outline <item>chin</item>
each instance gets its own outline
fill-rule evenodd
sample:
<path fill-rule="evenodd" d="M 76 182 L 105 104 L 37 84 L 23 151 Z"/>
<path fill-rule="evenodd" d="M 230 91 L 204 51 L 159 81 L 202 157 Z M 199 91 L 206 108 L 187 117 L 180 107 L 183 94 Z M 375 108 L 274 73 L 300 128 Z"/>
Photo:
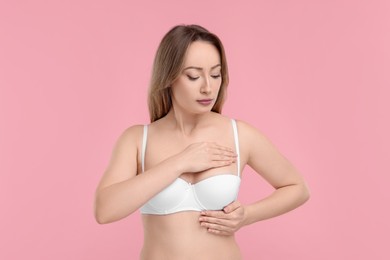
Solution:
<path fill-rule="evenodd" d="M 199 115 L 206 114 L 211 112 L 211 108 L 203 108 L 205 109 L 200 109 L 192 110 L 192 113 L 196 115 Z"/>

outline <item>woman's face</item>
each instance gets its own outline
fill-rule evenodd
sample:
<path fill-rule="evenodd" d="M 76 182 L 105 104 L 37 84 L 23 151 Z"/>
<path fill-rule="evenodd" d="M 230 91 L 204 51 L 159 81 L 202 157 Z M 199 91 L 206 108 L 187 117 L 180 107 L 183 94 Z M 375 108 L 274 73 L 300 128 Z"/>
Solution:
<path fill-rule="evenodd" d="M 210 111 L 214 105 L 217 99 L 222 80 L 221 77 L 221 63 L 219 53 L 215 46 L 208 42 L 204 41 L 194 41 L 188 48 L 184 61 L 184 66 L 179 76 L 172 85 L 172 100 L 175 111 L 178 109 L 191 114 L 198 114 Z"/>

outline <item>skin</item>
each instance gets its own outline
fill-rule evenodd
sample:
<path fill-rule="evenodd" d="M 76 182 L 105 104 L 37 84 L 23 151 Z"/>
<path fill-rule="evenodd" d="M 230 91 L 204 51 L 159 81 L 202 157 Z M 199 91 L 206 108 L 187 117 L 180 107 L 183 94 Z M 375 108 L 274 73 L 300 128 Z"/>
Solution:
<path fill-rule="evenodd" d="M 209 177 L 223 173 L 237 174 L 236 154 L 230 119 L 210 111 L 216 99 L 221 84 L 220 69 L 220 57 L 215 47 L 207 42 L 197 41 L 190 45 L 186 55 L 182 73 L 172 85 L 172 110 L 163 118 L 150 124 L 145 159 L 145 171 L 141 174 L 141 154 L 143 127 L 139 125 L 130 127 L 123 132 L 115 145 L 110 162 L 96 190 L 95 205 L 95 216 L 98 223 L 110 223 L 121 219 L 131 214 L 179 177 L 191 183 L 195 183 Z M 144 246 L 141 253 L 141 259 L 241 259 L 240 252 L 234 237 L 235 232 L 244 226 L 285 213 L 304 203 L 309 197 L 307 186 L 297 170 L 260 131 L 245 122 L 237 120 L 240 146 L 240 171 L 247 164 L 276 189 L 267 197 L 248 205 L 243 205 L 236 200 L 219 211 L 187 211 L 166 215 L 142 215 L 144 230 Z M 211 105 L 203 105 L 196 101 L 203 99 L 212 99 Z"/>

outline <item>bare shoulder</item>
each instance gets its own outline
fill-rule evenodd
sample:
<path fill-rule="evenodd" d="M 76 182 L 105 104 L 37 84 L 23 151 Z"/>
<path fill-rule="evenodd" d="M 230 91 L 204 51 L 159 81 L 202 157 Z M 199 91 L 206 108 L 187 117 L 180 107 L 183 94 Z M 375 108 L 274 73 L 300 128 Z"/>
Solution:
<path fill-rule="evenodd" d="M 122 131 L 120 135 L 117 139 L 111 154 L 111 158 L 102 178 L 98 188 L 99 189 L 135 176 L 138 170 L 138 151 L 142 141 L 143 129 L 143 125 L 135 125 L 129 127 Z"/>
<path fill-rule="evenodd" d="M 241 152 L 245 155 L 246 162 L 250 165 L 252 164 L 254 159 L 258 160 L 259 158 L 269 154 L 270 152 L 275 153 L 277 152 L 277 148 L 273 144 L 269 138 L 260 130 L 252 125 L 244 121 L 240 120 L 236 120 L 237 124 L 238 132 L 240 143 L 240 148 Z"/>
<path fill-rule="evenodd" d="M 113 150 L 113 156 L 118 154 L 119 153 L 120 153 L 126 156 L 127 155 L 133 150 L 137 151 L 140 146 L 143 134 L 143 125 L 134 125 L 126 128 L 120 133 L 116 140 Z"/>
<path fill-rule="evenodd" d="M 265 134 L 262 131 L 248 123 L 244 121 L 240 120 L 236 120 L 237 124 L 237 126 L 240 138 L 240 141 L 245 142 L 250 142 L 254 140 L 253 138 L 254 138 L 258 141 L 262 141 L 261 140 L 265 141 L 269 141 Z"/>
<path fill-rule="evenodd" d="M 118 139 L 118 142 L 122 143 L 123 142 L 127 143 L 129 142 L 133 142 L 138 140 L 142 137 L 143 133 L 144 126 L 142 125 L 132 125 L 134 126 L 130 126 L 123 130 Z"/>
<path fill-rule="evenodd" d="M 134 125 L 128 127 L 122 131 L 118 138 L 116 142 L 113 150 L 112 159 L 118 158 L 127 158 L 129 159 L 134 157 L 137 161 L 137 156 L 139 153 L 140 148 L 142 144 L 143 133 L 144 129 L 144 125 Z"/>
<path fill-rule="evenodd" d="M 225 127 L 226 127 L 227 124 L 231 124 L 232 117 L 227 116 L 219 113 L 213 112 L 211 113 L 210 114 L 210 121 L 214 124 L 219 125 Z"/>

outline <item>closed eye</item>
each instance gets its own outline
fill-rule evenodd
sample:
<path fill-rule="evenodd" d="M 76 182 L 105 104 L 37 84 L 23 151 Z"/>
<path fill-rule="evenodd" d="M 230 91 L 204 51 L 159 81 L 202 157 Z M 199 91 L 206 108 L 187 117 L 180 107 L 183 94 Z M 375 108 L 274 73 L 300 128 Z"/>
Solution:
<path fill-rule="evenodd" d="M 221 75 L 219 74 L 217 75 L 211 75 L 212 78 L 217 79 L 221 77 Z"/>
<path fill-rule="evenodd" d="M 193 77 L 189 75 L 187 75 L 188 79 L 192 81 L 194 81 L 198 79 L 199 77 L 200 76 L 196 77 Z"/>

